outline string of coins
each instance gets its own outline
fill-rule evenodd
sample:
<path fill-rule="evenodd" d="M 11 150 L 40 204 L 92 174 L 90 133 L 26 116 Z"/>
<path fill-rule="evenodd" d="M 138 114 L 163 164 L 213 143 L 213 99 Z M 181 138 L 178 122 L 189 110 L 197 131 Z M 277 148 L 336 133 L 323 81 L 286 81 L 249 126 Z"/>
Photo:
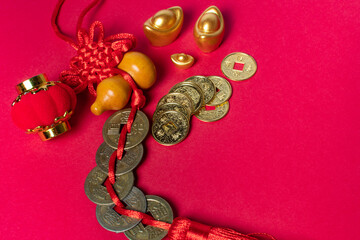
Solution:
<path fill-rule="evenodd" d="M 193 76 L 186 79 L 186 80 L 175 85 L 170 89 L 169 93 L 162 97 L 158 103 L 155 111 L 153 115 L 152 134 L 155 140 L 160 144 L 168 146 L 176 144 L 185 139 L 189 132 L 190 126 L 190 117 L 193 115 L 200 120 L 206 122 L 212 122 L 222 119 L 229 111 L 229 100 L 232 93 L 232 89 L 230 83 L 224 78 L 217 76 Z"/>
<path fill-rule="evenodd" d="M 85 192 L 88 198 L 97 205 L 96 210 L 96 217 L 101 226 L 110 231 L 118 233 L 123 232 L 130 240 L 155 239 L 161 239 L 166 236 L 167 232 L 165 229 L 154 227 L 149 225 L 145 226 L 141 223 L 142 219 L 118 214 L 116 206 L 109 191 L 108 184 L 108 175 L 110 158 L 117 150 L 118 146 L 119 134 L 122 128 L 126 126 L 131 109 L 129 108 L 117 112 L 110 116 L 104 124 L 102 133 L 104 141 L 99 147 L 96 153 L 96 162 L 97 166 L 90 171 L 85 181 Z M 127 205 L 126 208 L 144 213 L 150 213 L 154 219 L 167 223 L 172 223 L 173 219 L 173 212 L 169 204 L 163 198 L 152 195 L 146 195 L 138 188 L 134 186 L 134 176 L 133 171 L 142 160 L 144 149 L 142 143 L 146 136 L 149 130 L 149 120 L 143 112 L 138 110 L 131 128 L 131 132 L 127 134 L 123 155 L 121 161 L 117 160 L 115 166 L 115 181 L 113 188 L 118 198 Z"/>

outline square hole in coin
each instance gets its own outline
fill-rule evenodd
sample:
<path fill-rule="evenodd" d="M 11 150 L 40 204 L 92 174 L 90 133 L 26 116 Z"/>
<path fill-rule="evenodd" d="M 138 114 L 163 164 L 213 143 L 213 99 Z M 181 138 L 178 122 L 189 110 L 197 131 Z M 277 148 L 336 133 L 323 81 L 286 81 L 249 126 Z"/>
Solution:
<path fill-rule="evenodd" d="M 216 108 L 216 106 L 210 106 L 206 105 L 205 108 L 207 111 L 215 110 Z"/>
<path fill-rule="evenodd" d="M 245 64 L 240 62 L 234 62 L 233 70 L 234 68 L 234 70 L 243 71 L 244 67 Z"/>
<path fill-rule="evenodd" d="M 168 136 L 173 134 L 177 129 L 176 125 L 172 122 L 171 121 L 169 122 L 165 123 L 167 124 L 162 125 L 162 129 L 164 130 L 165 134 L 169 135 Z"/>
<path fill-rule="evenodd" d="M 107 132 L 108 135 L 119 135 L 122 129 L 126 124 L 125 124 L 114 123 L 110 124 L 110 127 Z"/>

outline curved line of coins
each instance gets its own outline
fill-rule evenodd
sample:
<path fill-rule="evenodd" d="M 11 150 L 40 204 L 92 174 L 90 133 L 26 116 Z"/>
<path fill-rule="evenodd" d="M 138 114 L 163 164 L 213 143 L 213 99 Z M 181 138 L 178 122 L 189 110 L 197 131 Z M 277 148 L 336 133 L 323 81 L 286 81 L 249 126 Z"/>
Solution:
<path fill-rule="evenodd" d="M 189 132 L 190 126 L 190 117 L 193 115 L 200 120 L 206 122 L 212 122 L 222 119 L 229 111 L 229 100 L 232 94 L 232 89 L 230 83 L 224 78 L 217 76 L 193 76 L 186 79 L 186 80 L 175 85 L 170 89 L 169 93 L 160 99 L 153 115 L 152 134 L 155 140 L 162 145 L 168 146 L 176 144 L 185 139 Z"/>
<path fill-rule="evenodd" d="M 130 240 L 159 240 L 166 236 L 167 230 L 150 226 L 146 226 L 141 223 L 141 219 L 137 219 L 121 215 L 116 212 L 114 208 L 115 206 L 104 184 L 108 177 L 108 170 L 110 157 L 117 148 L 121 129 L 126 125 L 131 109 L 125 109 L 117 112 L 108 118 L 103 127 L 103 134 L 104 142 L 101 144 L 96 153 L 96 162 L 97 166 L 90 171 L 85 181 L 85 192 L 88 198 L 97 205 L 96 210 L 96 217 L 101 226 L 110 231 L 118 233 L 123 232 Z M 129 209 L 150 214 L 154 219 L 168 223 L 172 223 L 173 219 L 173 212 L 169 204 L 163 199 L 157 196 L 151 195 L 144 195 L 140 189 L 134 186 L 135 177 L 133 171 L 142 160 L 144 149 L 142 143 L 146 136 L 149 130 L 149 123 L 148 119 L 144 113 L 138 110 L 133 123 L 130 133 L 127 134 L 124 152 L 121 161 L 117 160 L 115 168 L 116 181 L 113 187 L 117 195 L 122 202 L 126 204 L 126 209 Z"/>

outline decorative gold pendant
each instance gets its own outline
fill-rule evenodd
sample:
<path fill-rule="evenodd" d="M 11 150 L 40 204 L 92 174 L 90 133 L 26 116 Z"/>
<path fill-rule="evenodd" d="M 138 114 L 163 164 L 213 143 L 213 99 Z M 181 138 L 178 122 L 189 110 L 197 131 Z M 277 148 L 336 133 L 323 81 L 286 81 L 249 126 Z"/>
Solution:
<path fill-rule="evenodd" d="M 176 54 L 172 54 L 171 57 L 172 62 L 180 69 L 187 69 L 191 67 L 194 63 L 194 58 L 190 55 L 182 53 L 178 53 Z"/>
<path fill-rule="evenodd" d="M 211 52 L 218 48 L 223 38 L 224 34 L 224 22 L 223 17 L 219 9 L 215 6 L 210 6 L 204 11 L 198 19 L 195 25 L 193 33 L 196 43 L 200 49 L 204 52 Z"/>
<path fill-rule="evenodd" d="M 179 34 L 181 30 L 183 23 L 183 12 L 181 7 L 175 6 L 158 12 L 144 23 L 143 28 L 144 32 L 146 36 L 150 41 L 153 46 L 164 46 L 169 44 L 174 41 Z"/>

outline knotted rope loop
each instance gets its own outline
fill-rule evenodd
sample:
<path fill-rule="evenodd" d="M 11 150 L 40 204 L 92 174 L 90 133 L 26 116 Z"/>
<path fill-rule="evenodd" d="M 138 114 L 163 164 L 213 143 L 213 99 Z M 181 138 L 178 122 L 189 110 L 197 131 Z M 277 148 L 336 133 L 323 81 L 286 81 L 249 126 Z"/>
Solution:
<path fill-rule="evenodd" d="M 135 47 L 136 41 L 133 35 L 129 34 L 116 34 L 104 39 L 104 28 L 102 22 L 96 21 L 91 24 L 88 32 L 84 29 L 79 29 L 77 33 L 77 43 L 74 47 L 77 51 L 77 55 L 72 58 L 70 62 L 70 70 L 63 71 L 60 75 L 60 80 L 74 89 L 77 94 L 82 91 L 87 87 L 92 95 L 96 96 L 96 86 L 103 80 L 113 76 L 117 73 L 116 68 L 121 61 L 124 53 Z M 137 89 L 136 83 L 130 85 L 134 91 Z M 133 79 L 127 79 L 127 81 L 133 83 Z M 96 37 L 98 41 L 94 41 Z"/>
<path fill-rule="evenodd" d="M 143 108 L 146 102 L 146 99 L 144 95 L 143 94 L 142 90 L 138 89 L 134 90 L 132 98 L 131 105 L 132 107 L 136 107 L 138 109 Z"/>
<path fill-rule="evenodd" d="M 124 54 L 134 48 L 136 44 L 136 39 L 132 34 L 124 33 L 115 34 L 105 38 L 103 23 L 96 21 L 92 23 L 88 31 L 82 27 L 83 20 L 85 16 L 100 0 L 95 0 L 88 5 L 80 14 L 77 24 L 76 42 L 70 37 L 63 34 L 60 29 L 57 23 L 58 17 L 62 6 L 65 0 L 59 0 L 52 15 L 51 23 L 56 35 L 68 43 L 77 51 L 77 55 L 72 58 L 70 62 L 70 69 L 61 72 L 60 76 L 60 80 L 74 89 L 77 94 L 88 87 L 89 91 L 92 95 L 96 96 L 96 85 L 105 79 L 114 76 L 114 70 L 121 61 Z M 131 88 L 134 90 L 138 88 L 131 78 Z"/>

